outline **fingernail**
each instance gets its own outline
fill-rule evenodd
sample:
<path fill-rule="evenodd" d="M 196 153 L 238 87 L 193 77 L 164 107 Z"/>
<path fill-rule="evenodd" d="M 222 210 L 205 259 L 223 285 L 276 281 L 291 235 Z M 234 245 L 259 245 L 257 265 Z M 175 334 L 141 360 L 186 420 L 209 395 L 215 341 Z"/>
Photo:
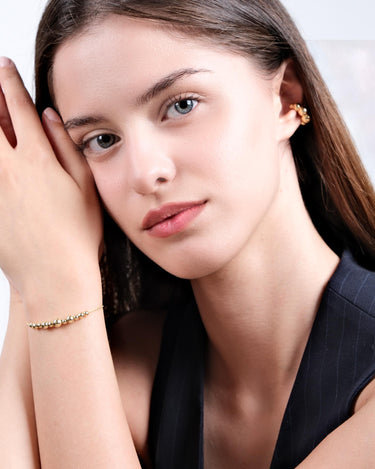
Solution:
<path fill-rule="evenodd" d="M 0 57 L 0 67 L 3 68 L 11 66 L 14 63 L 7 57 Z"/>
<path fill-rule="evenodd" d="M 46 108 L 43 113 L 47 118 L 48 120 L 61 123 L 61 120 L 58 114 L 51 108 Z"/>

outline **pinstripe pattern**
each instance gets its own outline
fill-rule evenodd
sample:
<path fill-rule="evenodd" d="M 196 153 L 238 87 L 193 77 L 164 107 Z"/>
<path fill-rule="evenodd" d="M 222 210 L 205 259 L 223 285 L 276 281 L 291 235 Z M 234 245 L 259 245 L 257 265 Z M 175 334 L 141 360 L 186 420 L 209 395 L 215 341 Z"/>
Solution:
<path fill-rule="evenodd" d="M 375 374 L 375 274 L 356 265 L 349 253 L 345 253 L 337 270 L 328 285 L 322 300 L 296 379 L 289 401 L 286 414 L 283 420 L 271 469 L 296 467 L 325 436 L 350 417 L 356 396 Z M 302 392 L 303 388 L 309 390 L 307 394 Z M 292 415 L 292 422 L 287 416 Z"/>
<path fill-rule="evenodd" d="M 206 336 L 200 318 L 194 306 L 191 304 L 182 311 L 174 311 L 168 317 L 164 328 L 161 351 L 152 395 L 149 434 L 149 443 L 154 469 L 203 469 L 203 451 L 201 434 L 203 429 L 203 361 Z M 194 437 L 186 441 L 186 435 Z"/>
<path fill-rule="evenodd" d="M 375 375 L 375 273 L 366 270 L 356 264 L 350 254 L 346 252 L 326 289 L 306 347 L 282 422 L 272 462 L 271 469 L 288 469 L 297 466 L 325 436 L 350 417 L 355 399 L 363 388 Z M 203 469 L 203 367 L 206 339 L 205 332 L 195 307 L 190 305 L 183 311 L 175 311 L 168 315 L 164 329 L 162 345 L 152 398 L 150 421 L 150 449 L 155 469 Z"/>

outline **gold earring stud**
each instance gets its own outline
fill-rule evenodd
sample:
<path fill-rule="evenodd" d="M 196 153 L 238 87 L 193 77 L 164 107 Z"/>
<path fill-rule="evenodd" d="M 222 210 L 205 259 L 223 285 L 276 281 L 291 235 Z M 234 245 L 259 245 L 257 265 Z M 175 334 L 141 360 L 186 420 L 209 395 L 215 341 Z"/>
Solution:
<path fill-rule="evenodd" d="M 289 108 L 295 110 L 300 117 L 301 121 L 301 125 L 305 125 L 309 123 L 311 121 L 311 117 L 308 114 L 308 110 L 304 107 L 299 104 L 291 104 Z"/>

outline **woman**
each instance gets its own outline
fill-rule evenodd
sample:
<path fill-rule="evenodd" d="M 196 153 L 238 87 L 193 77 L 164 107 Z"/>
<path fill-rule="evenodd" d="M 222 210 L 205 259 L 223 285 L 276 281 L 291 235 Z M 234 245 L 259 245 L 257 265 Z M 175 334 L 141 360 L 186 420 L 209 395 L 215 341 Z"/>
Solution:
<path fill-rule="evenodd" d="M 39 26 L 36 59 L 36 104 L 43 126 L 12 64 L 3 58 L 0 78 L 5 99 L 1 105 L 1 227 L 0 263 L 12 286 L 10 322 L 2 357 L 2 458 L 9 467 L 141 467 L 164 468 L 263 468 L 370 467 L 374 456 L 374 317 L 375 195 L 334 105 L 296 28 L 278 1 L 90 1 L 51 0 Z M 102 276 L 104 281 L 104 302 L 111 330 L 109 347 L 102 311 Z M 95 186 L 104 209 L 104 244 L 101 213 Z M 17 431 L 9 431 L 10 421 Z"/>

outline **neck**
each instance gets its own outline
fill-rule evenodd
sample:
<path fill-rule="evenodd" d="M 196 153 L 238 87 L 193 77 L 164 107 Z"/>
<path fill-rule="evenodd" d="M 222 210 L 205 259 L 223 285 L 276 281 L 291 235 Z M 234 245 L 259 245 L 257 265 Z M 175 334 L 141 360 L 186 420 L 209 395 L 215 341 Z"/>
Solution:
<path fill-rule="evenodd" d="M 265 223 L 234 260 L 219 271 L 209 276 L 192 281 L 192 285 L 200 313 L 209 338 L 208 371 L 222 386 L 240 389 L 252 387 L 257 392 L 261 393 L 294 379 L 324 290 L 338 263 L 338 258 L 321 239 L 314 227 L 304 206 L 294 171 L 288 170 L 288 191 L 282 190 Z M 274 233 L 271 237 L 264 236 L 264 233 Z"/>

